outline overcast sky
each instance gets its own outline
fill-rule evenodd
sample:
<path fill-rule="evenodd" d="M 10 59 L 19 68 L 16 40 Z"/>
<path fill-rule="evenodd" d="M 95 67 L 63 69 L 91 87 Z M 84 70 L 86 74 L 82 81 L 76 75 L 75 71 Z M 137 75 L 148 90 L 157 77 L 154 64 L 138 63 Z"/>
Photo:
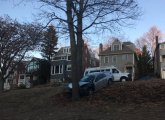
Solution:
<path fill-rule="evenodd" d="M 140 20 L 136 22 L 136 24 L 131 28 L 123 28 L 122 32 L 116 34 L 119 34 L 129 40 L 133 42 L 138 38 L 140 37 L 146 32 L 153 26 L 155 25 L 156 26 L 164 33 L 165 33 L 165 14 L 164 16 L 165 8 L 165 0 L 137 0 L 144 13 Z M 19 1 L 22 1 L 20 0 L 0 0 L 0 16 L 7 14 L 12 18 L 16 19 L 21 22 L 30 22 L 34 21 L 34 16 L 32 16 L 38 12 L 38 11 L 36 8 L 40 6 L 38 5 L 33 2 L 28 2 L 19 4 Z M 108 38 L 112 34 L 108 33 L 107 34 L 91 38 L 93 42 L 92 44 L 91 42 L 91 46 L 96 47 L 100 44 L 93 39 L 95 39 L 101 41 L 99 42 L 103 42 L 108 39 Z M 35 0 L 31 0 L 33 1 Z"/>

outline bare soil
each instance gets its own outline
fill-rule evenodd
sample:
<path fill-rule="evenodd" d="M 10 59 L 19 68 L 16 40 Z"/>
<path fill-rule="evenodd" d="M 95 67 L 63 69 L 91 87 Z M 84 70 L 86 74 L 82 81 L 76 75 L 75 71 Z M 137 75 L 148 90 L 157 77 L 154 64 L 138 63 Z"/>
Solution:
<path fill-rule="evenodd" d="M 115 83 L 97 92 L 90 96 L 82 97 L 79 101 L 73 102 L 71 98 L 66 97 L 63 86 L 51 86 L 47 85 L 35 87 L 30 89 L 18 89 L 0 93 L 0 120 L 165 120 L 165 80 L 149 80 L 147 81 L 137 81 L 131 82 Z"/>

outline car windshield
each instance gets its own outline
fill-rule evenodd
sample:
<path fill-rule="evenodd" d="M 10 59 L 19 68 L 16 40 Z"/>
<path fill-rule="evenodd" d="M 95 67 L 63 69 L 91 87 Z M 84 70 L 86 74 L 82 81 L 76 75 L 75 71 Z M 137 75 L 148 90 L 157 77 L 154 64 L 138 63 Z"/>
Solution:
<path fill-rule="evenodd" d="M 89 82 L 94 80 L 95 76 L 93 75 L 86 75 L 88 76 L 84 76 L 80 81 L 81 82 Z"/>

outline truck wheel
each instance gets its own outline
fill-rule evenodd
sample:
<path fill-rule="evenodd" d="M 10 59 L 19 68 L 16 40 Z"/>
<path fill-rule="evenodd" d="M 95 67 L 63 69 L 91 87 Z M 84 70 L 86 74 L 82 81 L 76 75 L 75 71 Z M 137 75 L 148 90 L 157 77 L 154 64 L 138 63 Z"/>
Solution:
<path fill-rule="evenodd" d="M 126 77 L 123 77 L 119 80 L 122 82 L 123 82 L 127 81 Z"/>

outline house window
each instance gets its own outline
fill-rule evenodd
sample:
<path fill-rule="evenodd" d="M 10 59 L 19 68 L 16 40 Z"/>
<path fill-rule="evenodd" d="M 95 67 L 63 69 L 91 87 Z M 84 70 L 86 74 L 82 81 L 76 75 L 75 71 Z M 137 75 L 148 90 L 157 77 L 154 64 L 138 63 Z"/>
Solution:
<path fill-rule="evenodd" d="M 61 71 L 59 69 L 61 68 L 59 66 L 55 66 L 55 73 L 59 73 Z"/>
<path fill-rule="evenodd" d="M 28 72 L 36 71 L 39 67 L 38 63 L 35 61 L 34 62 L 30 62 L 28 66 Z"/>
<path fill-rule="evenodd" d="M 66 58 L 67 57 L 63 56 L 62 55 L 61 60 L 65 60 Z"/>
<path fill-rule="evenodd" d="M 113 45 L 114 51 L 120 50 L 119 49 L 119 45 L 117 44 L 115 45 Z"/>
<path fill-rule="evenodd" d="M 66 48 L 64 48 L 63 51 L 63 53 L 66 53 Z"/>
<path fill-rule="evenodd" d="M 71 49 L 69 48 L 67 48 L 67 53 L 70 53 L 71 51 Z"/>
<path fill-rule="evenodd" d="M 67 56 L 67 60 L 71 60 L 71 56 L 69 56 L 71 55 Z"/>
<path fill-rule="evenodd" d="M 59 69 L 60 67 L 59 72 L 61 75 L 63 72 L 63 65 L 59 65 Z"/>
<path fill-rule="evenodd" d="M 63 65 L 55 65 L 57 66 L 52 66 L 51 71 L 52 74 L 62 74 L 63 72 Z"/>
<path fill-rule="evenodd" d="M 71 49 L 70 51 L 70 48 L 63 48 L 63 53 L 70 53 Z"/>
<path fill-rule="evenodd" d="M 101 63 L 104 63 L 104 57 L 102 55 L 100 58 Z"/>
<path fill-rule="evenodd" d="M 105 57 L 104 58 L 104 63 L 108 63 L 109 59 L 107 56 Z"/>
<path fill-rule="evenodd" d="M 112 56 L 112 62 L 115 63 L 116 63 L 117 59 L 117 56 Z"/>
<path fill-rule="evenodd" d="M 67 65 L 67 71 L 71 71 L 71 65 Z"/>
<path fill-rule="evenodd" d="M 20 79 L 24 79 L 24 75 L 20 75 Z"/>

